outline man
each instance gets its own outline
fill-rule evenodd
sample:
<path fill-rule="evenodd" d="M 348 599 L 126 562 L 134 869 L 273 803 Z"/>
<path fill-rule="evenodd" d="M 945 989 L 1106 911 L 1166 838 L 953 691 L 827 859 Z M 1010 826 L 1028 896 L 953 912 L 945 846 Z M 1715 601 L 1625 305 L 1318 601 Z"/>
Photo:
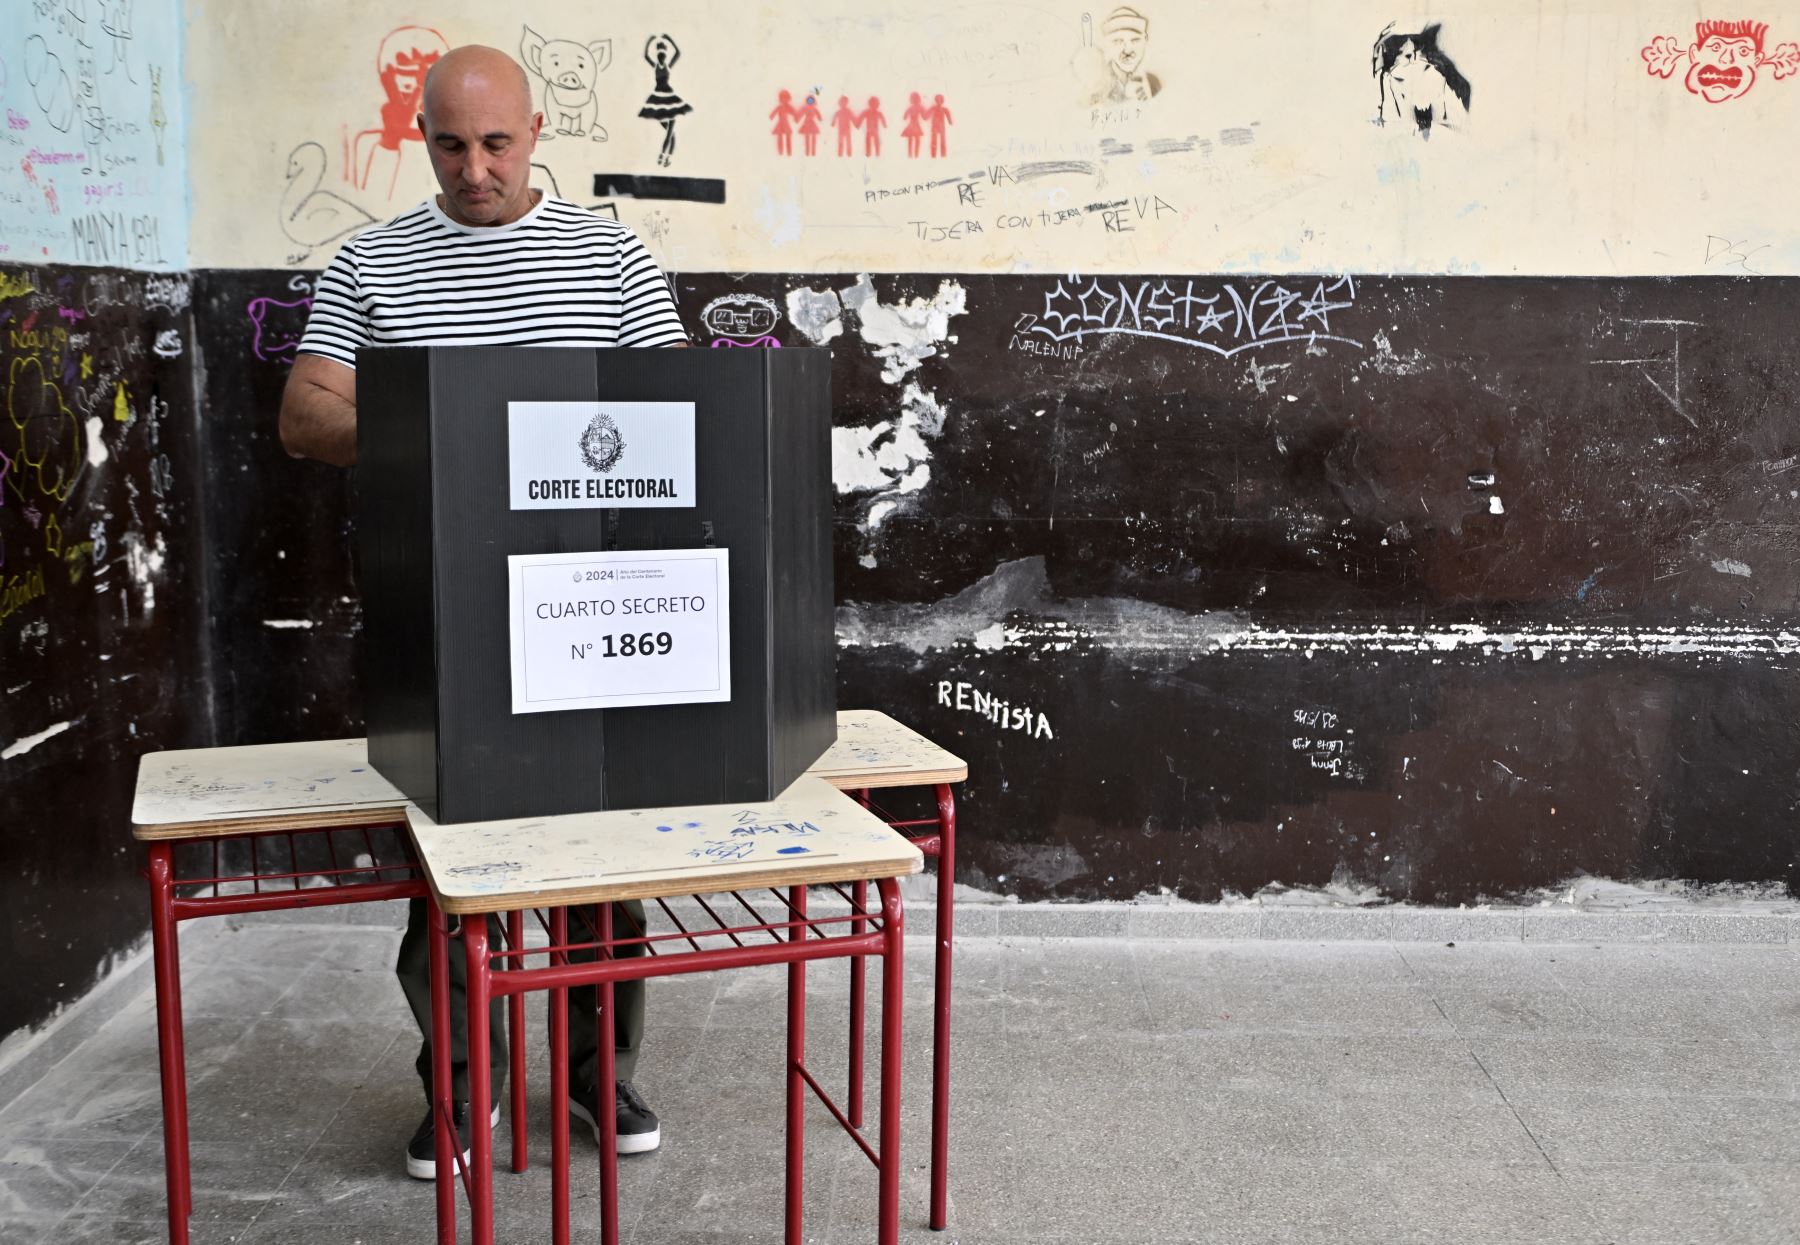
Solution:
<path fill-rule="evenodd" d="M 1092 102 L 1112 102 L 1147 101 L 1161 91 L 1160 78 L 1143 70 L 1148 38 L 1148 19 L 1130 6 L 1119 6 L 1110 12 L 1103 21 L 1101 34 L 1108 70 L 1106 84 Z"/>
<path fill-rule="evenodd" d="M 279 432 L 288 453 L 348 468 L 356 458 L 355 350 L 370 344 L 589 346 L 686 346 L 668 283 L 640 241 L 625 226 L 529 187 L 531 159 L 543 118 L 531 110 L 529 82 L 522 67 L 496 49 L 467 45 L 447 53 L 429 70 L 418 123 L 442 193 L 384 225 L 368 229 L 347 242 L 321 278 L 283 399 Z M 658 1120 L 630 1086 L 643 1027 L 643 981 L 615 987 L 614 1040 L 618 1055 L 618 1149 L 622 1154 L 653 1150 L 661 1143 Z M 424 902 L 414 900 L 395 970 L 424 1037 L 416 1066 L 430 1103 L 431 1018 Z M 570 1109 L 598 1132 L 597 1121 L 595 1002 L 591 988 L 570 998 Z M 466 1036 L 460 1023 L 451 1028 L 455 1121 L 465 1152 L 468 1145 Z M 430 1107 L 407 1149 L 407 1173 L 434 1179 L 436 1158 Z M 491 1013 L 494 1102 L 508 1066 L 501 1010 L 497 1003 Z M 462 1017 L 463 965 L 452 955 L 452 1015 Z M 615 929 L 642 928 L 642 905 L 622 905 Z"/>

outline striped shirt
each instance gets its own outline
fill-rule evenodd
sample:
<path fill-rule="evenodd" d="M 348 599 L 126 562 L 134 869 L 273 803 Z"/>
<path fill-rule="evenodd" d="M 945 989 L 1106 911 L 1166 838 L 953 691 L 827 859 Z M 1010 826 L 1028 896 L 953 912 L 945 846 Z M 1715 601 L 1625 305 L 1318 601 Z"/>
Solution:
<path fill-rule="evenodd" d="M 453 222 L 432 200 L 348 240 L 320 278 L 299 350 L 354 367 L 357 348 L 381 344 L 583 346 L 664 346 L 686 342 L 668 282 L 640 240 L 625 225 L 547 194 L 521 219 L 504 226 L 472 227 Z"/>

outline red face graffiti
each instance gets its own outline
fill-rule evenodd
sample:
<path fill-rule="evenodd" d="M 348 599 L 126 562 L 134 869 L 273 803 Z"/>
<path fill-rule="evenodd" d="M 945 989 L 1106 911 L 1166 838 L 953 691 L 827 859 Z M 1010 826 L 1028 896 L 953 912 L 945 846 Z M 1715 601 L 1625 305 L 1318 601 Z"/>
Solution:
<path fill-rule="evenodd" d="M 1755 83 L 1759 54 L 1755 41 L 1748 37 L 1731 38 L 1716 34 L 1689 49 L 1691 64 L 1685 79 L 1686 89 L 1713 104 L 1743 95 Z"/>
<path fill-rule="evenodd" d="M 1800 72 L 1800 45 L 1790 42 L 1778 43 L 1771 52 L 1765 44 L 1766 22 L 1705 20 L 1697 23 L 1694 42 L 1684 49 L 1676 36 L 1656 36 L 1640 53 L 1651 76 L 1669 79 L 1686 62 L 1684 84 L 1689 92 L 1713 104 L 1741 97 L 1753 87 L 1761 70 L 1768 69 L 1778 81 Z"/>

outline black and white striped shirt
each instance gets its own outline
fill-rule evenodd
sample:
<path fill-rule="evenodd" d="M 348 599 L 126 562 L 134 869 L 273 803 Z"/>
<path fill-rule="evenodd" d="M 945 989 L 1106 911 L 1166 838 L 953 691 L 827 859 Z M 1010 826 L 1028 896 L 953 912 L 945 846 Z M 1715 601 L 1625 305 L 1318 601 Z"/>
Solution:
<path fill-rule="evenodd" d="M 320 278 L 299 350 L 354 367 L 358 347 L 381 344 L 587 346 L 665 346 L 686 341 L 668 283 L 641 241 L 625 225 L 547 194 L 522 218 L 505 226 L 469 227 L 450 220 L 433 199 L 346 242 Z"/>

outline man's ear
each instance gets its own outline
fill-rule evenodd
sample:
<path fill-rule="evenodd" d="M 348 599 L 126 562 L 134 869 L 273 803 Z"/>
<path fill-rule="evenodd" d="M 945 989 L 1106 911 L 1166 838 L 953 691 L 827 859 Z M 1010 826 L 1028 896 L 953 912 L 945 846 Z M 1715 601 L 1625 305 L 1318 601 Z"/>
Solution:
<path fill-rule="evenodd" d="M 416 125 L 420 133 L 422 139 L 429 142 L 429 134 L 427 130 L 425 117 L 422 110 L 416 116 Z"/>

